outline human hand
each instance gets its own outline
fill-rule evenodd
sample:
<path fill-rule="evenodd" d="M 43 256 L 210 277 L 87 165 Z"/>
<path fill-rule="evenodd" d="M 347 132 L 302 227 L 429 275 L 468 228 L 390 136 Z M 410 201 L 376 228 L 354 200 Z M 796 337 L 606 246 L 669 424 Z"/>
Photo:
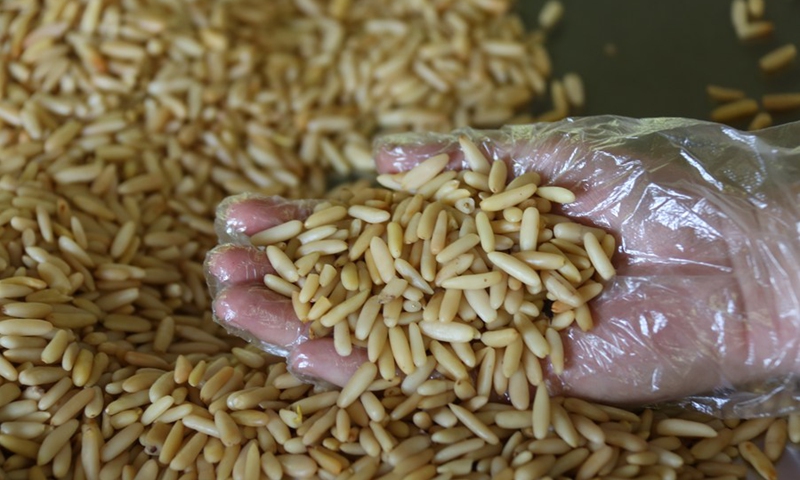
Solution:
<path fill-rule="evenodd" d="M 205 267 L 208 284 L 211 292 L 215 319 L 230 332 L 258 345 L 269 353 L 287 357 L 287 366 L 297 376 L 313 381 L 343 386 L 354 372 L 367 358 L 365 352 L 356 348 L 349 357 L 338 356 L 330 339 L 309 339 L 308 326 L 297 318 L 290 299 L 276 293 L 266 287 L 263 281 L 265 274 L 276 273 L 263 250 L 255 248 L 250 242 L 249 237 L 261 231 L 292 220 L 305 220 L 320 200 L 287 200 L 280 197 L 265 197 L 246 195 L 238 195 L 224 200 L 217 209 L 216 229 L 221 243 L 207 255 Z"/>
<path fill-rule="evenodd" d="M 472 133 L 489 157 L 509 160 L 514 175 L 532 169 L 542 174 L 544 181 L 576 191 L 576 201 L 561 210 L 568 217 L 614 232 L 620 249 L 615 260 L 618 274 L 592 306 L 596 326 L 590 333 L 571 328 L 566 335 L 566 369 L 560 377 L 549 376 L 550 391 L 615 403 L 641 403 L 674 399 L 716 390 L 716 396 L 694 398 L 708 408 L 728 408 L 736 397 L 720 389 L 759 383 L 769 378 L 788 378 L 797 373 L 800 336 L 798 296 L 800 285 L 796 265 L 800 265 L 796 225 L 798 219 L 797 124 L 772 129 L 755 136 L 712 124 L 673 119 L 637 120 L 601 117 Z M 289 302 L 257 286 L 270 267 L 264 255 L 247 247 L 222 247 L 208 257 L 211 285 L 226 287 L 215 302 L 215 312 L 221 323 L 249 332 L 249 337 L 281 348 L 294 372 L 341 385 L 364 359 L 363 351 L 339 358 L 328 339 L 308 340 L 302 324 L 295 318 Z M 220 224 L 223 242 L 232 238 L 246 246 L 246 236 L 278 223 L 309 214 L 311 203 L 298 204 L 272 199 L 251 199 L 223 206 Z M 376 155 L 380 172 L 405 170 L 432 154 L 448 151 L 457 169 L 463 163 L 455 136 L 414 136 L 386 138 Z"/>

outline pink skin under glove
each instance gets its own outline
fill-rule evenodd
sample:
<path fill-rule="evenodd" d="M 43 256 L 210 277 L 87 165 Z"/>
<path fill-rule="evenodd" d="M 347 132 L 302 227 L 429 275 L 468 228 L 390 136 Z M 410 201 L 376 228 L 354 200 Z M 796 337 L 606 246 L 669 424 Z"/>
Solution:
<path fill-rule="evenodd" d="M 548 376 L 550 391 L 609 403 L 636 404 L 688 398 L 706 411 L 741 415 L 776 411 L 773 393 L 793 390 L 792 378 L 800 369 L 800 273 L 799 211 L 800 123 L 779 127 L 753 135 L 713 124 L 677 119 L 632 120 L 614 117 L 597 117 L 484 132 L 467 132 L 489 158 L 508 161 L 513 176 L 535 169 L 546 183 L 566 187 L 576 192 L 576 201 L 559 212 L 585 224 L 599 226 L 617 236 L 616 275 L 591 306 L 596 327 L 587 334 L 574 327 L 565 332 L 566 368 L 561 377 Z M 217 320 L 226 327 L 264 345 L 270 352 L 288 355 L 289 368 L 297 374 L 342 386 L 366 355 L 357 350 L 347 358 L 337 356 L 329 339 L 308 340 L 306 327 L 295 318 L 289 300 L 268 291 L 261 281 L 271 268 L 265 254 L 248 245 L 248 236 L 278 223 L 308 217 L 314 201 L 292 202 L 277 198 L 237 197 L 220 206 L 218 224 L 222 245 L 209 254 L 207 266 Z M 453 169 L 464 167 L 456 136 L 407 135 L 385 138 L 375 155 L 381 173 L 408 169 L 434 153 L 449 152 Z M 756 384 L 759 395 L 747 392 Z"/>

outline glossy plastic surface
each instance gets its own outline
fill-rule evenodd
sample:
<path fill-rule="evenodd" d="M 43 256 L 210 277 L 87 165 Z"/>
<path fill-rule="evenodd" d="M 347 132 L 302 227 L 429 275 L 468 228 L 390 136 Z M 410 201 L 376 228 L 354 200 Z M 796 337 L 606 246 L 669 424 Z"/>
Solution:
<path fill-rule="evenodd" d="M 707 122 L 668 118 L 640 120 L 605 116 L 570 119 L 558 123 L 508 127 L 498 131 L 466 132 L 490 158 L 507 160 L 516 175 L 535 169 L 548 182 L 577 192 L 577 202 L 563 207 L 562 214 L 615 233 L 618 247 L 616 262 L 618 274 L 592 306 L 597 327 L 589 333 L 570 330 L 568 367 L 561 381 L 565 393 L 615 401 L 623 391 L 631 403 L 679 401 L 714 415 L 746 417 L 785 413 L 799 409 L 796 375 L 800 369 L 800 240 L 800 122 L 751 133 Z M 464 167 L 455 135 L 384 137 L 378 150 L 382 170 L 406 170 L 419 154 L 453 153 L 453 167 Z"/>

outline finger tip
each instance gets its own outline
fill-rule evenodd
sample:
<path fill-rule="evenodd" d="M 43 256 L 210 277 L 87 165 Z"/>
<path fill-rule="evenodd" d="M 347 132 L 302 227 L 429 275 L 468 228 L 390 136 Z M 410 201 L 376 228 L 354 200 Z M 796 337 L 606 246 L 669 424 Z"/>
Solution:
<path fill-rule="evenodd" d="M 224 261 L 224 258 L 232 246 L 228 244 L 218 245 L 207 252 L 204 262 L 204 270 L 206 274 L 207 280 L 213 280 L 221 282 L 226 281 L 226 274 L 227 268 Z"/>
<path fill-rule="evenodd" d="M 221 237 L 226 234 L 232 237 L 238 234 L 251 235 L 259 230 L 254 230 L 265 225 L 269 225 L 260 229 L 269 228 L 271 221 L 269 208 L 276 203 L 275 197 L 263 197 L 250 194 L 241 194 L 224 200 L 217 210 L 217 218 L 223 231 L 219 232 Z"/>
<path fill-rule="evenodd" d="M 287 359 L 287 367 L 297 377 L 307 379 L 312 382 L 321 381 L 340 387 L 346 385 L 350 378 L 360 365 L 368 360 L 366 352 L 359 348 L 355 348 L 349 356 L 343 357 L 337 353 L 332 339 L 324 338 L 304 342 L 293 349 Z"/>
<path fill-rule="evenodd" d="M 215 283 L 218 288 L 223 285 L 233 285 L 256 282 L 260 282 L 266 274 L 274 273 L 274 269 L 263 251 L 250 247 L 227 244 L 217 246 L 207 253 L 205 265 L 206 276 L 209 284 Z"/>
<path fill-rule="evenodd" d="M 212 306 L 215 321 L 230 331 L 249 340 L 271 345 L 284 349 L 291 347 L 304 339 L 307 328 L 296 316 L 290 300 L 277 294 L 263 287 L 252 285 L 242 285 L 225 288 L 214 300 Z"/>
<path fill-rule="evenodd" d="M 278 196 L 264 196 L 256 194 L 246 193 L 226 198 L 217 208 L 215 226 L 219 238 L 224 241 L 235 240 L 242 235 L 249 236 L 287 221 L 295 219 L 303 219 L 310 215 L 317 200 L 291 200 Z"/>
<path fill-rule="evenodd" d="M 376 141 L 374 152 L 375 162 L 378 173 L 395 173 L 409 170 L 430 157 L 444 153 L 447 153 L 450 157 L 449 169 L 459 169 L 463 167 L 463 158 L 458 143 L 458 136 L 453 134 L 416 133 L 391 134 Z"/>
<path fill-rule="evenodd" d="M 393 143 L 391 144 L 379 144 L 374 153 L 374 160 L 377 172 L 380 174 L 388 174 L 400 172 L 407 169 L 401 167 L 407 162 L 399 154 L 402 148 Z"/>
<path fill-rule="evenodd" d="M 230 292 L 226 289 L 222 289 L 213 299 L 211 305 L 212 309 L 212 313 L 217 323 L 223 325 L 227 324 L 231 316 L 232 309 L 230 300 L 228 296 Z"/>

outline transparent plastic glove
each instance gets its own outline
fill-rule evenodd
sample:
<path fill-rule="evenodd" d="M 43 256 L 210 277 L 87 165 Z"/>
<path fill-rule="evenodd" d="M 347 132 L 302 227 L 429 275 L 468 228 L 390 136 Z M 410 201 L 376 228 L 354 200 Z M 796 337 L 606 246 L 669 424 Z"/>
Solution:
<path fill-rule="evenodd" d="M 616 117 L 594 117 L 483 132 L 465 131 L 489 158 L 507 160 L 514 175 L 533 169 L 542 174 L 545 183 L 567 187 L 575 192 L 578 199 L 560 212 L 582 223 L 601 227 L 617 236 L 618 252 L 615 259 L 618 274 L 591 305 L 596 327 L 586 334 L 575 327 L 565 332 L 566 368 L 562 377 L 549 376 L 550 392 L 621 404 L 639 404 L 681 399 L 708 413 L 741 416 L 782 413 L 798 407 L 795 379 L 800 367 L 800 241 L 800 123 L 782 126 L 752 134 L 709 123 L 680 119 L 635 120 Z M 429 156 L 444 151 L 451 153 L 453 168 L 464 168 L 456 135 L 411 135 L 384 137 L 376 152 L 379 172 L 406 170 Z M 327 340 L 300 341 L 288 345 L 290 367 L 297 372 L 337 383 L 350 376 L 339 372 L 331 378 L 332 347 L 322 348 Z M 239 307 L 222 309 L 219 297 L 214 309 L 224 325 L 227 312 L 236 318 Z M 339 361 L 337 368 L 354 368 L 360 361 L 357 353 Z M 251 337 L 270 344 L 271 333 L 249 329 Z M 222 229 L 235 217 L 230 206 L 222 211 Z M 226 264 L 215 251 L 209 258 L 209 265 Z"/>
<path fill-rule="evenodd" d="M 288 357 L 288 366 L 296 375 L 318 383 L 326 383 L 343 386 L 357 367 L 368 359 L 365 352 L 356 349 L 349 357 L 339 357 L 330 339 L 309 340 L 308 327 L 297 319 L 290 300 L 268 289 L 264 284 L 264 275 L 275 272 L 263 250 L 252 246 L 248 237 L 258 232 L 291 220 L 302 220 L 309 216 L 318 200 L 287 200 L 280 197 L 267 197 L 245 194 L 226 198 L 217 209 L 216 227 L 220 244 L 207 255 L 205 266 L 206 277 L 213 300 L 214 319 L 231 333 L 257 345 L 272 354 Z"/>

